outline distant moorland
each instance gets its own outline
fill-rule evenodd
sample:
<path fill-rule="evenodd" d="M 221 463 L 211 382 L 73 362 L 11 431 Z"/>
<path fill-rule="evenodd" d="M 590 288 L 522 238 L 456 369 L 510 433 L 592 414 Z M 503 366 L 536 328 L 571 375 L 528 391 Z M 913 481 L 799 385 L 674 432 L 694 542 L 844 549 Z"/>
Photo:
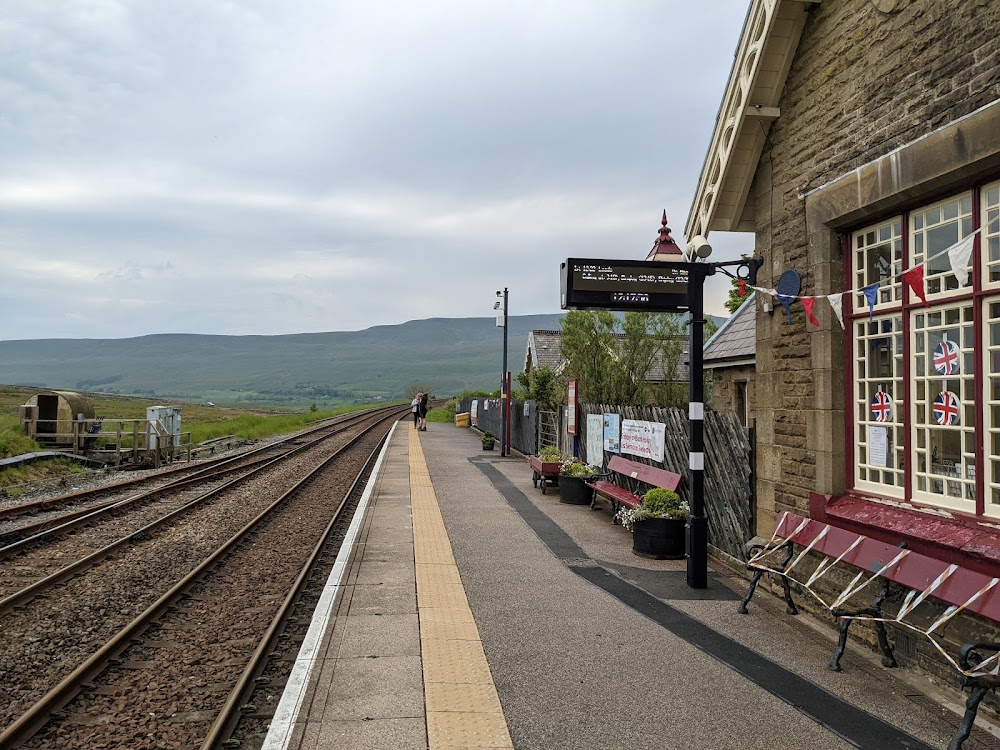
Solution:
<path fill-rule="evenodd" d="M 467 390 L 492 390 L 499 387 L 503 337 L 493 318 L 431 319 L 358 331 L 264 336 L 232 336 L 181 334 L 162 334 L 122 339 L 52 339 L 0 341 L 0 383 L 166 399 L 228 403 L 331 407 L 343 404 L 398 400 L 408 385 L 425 383 L 437 395 L 452 395 Z M 561 314 L 511 317 L 508 335 L 508 368 L 515 373 L 522 371 L 528 333 L 534 329 L 560 329 Z"/>

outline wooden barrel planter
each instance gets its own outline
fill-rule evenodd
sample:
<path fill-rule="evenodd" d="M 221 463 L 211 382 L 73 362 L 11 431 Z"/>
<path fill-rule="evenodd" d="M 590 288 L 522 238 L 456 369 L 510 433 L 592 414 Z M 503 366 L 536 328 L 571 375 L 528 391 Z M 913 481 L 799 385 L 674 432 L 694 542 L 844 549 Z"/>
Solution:
<path fill-rule="evenodd" d="M 633 553 L 639 556 L 656 559 L 681 559 L 685 557 L 685 529 L 686 521 L 682 519 L 656 518 L 636 519 L 633 525 Z"/>
<path fill-rule="evenodd" d="M 560 475 L 558 482 L 561 503 L 580 505 L 590 505 L 592 498 L 592 490 L 586 483 L 584 479 L 568 475 Z"/>

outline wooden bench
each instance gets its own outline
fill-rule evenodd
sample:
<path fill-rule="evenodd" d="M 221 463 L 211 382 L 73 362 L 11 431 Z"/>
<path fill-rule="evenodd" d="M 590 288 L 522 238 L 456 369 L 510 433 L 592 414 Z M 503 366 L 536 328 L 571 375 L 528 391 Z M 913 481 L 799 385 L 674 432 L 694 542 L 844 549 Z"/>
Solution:
<path fill-rule="evenodd" d="M 851 622 L 862 619 L 874 623 L 884 667 L 896 667 L 896 662 L 884 624 L 890 623 L 927 637 L 958 675 L 962 687 L 971 689 L 963 719 L 948 748 L 954 750 L 960 748 L 971 732 L 979 706 L 988 691 L 1000 687 L 1000 643 L 974 642 L 964 644 L 956 657 L 949 653 L 938 634 L 956 614 L 966 612 L 1000 623 L 1000 578 L 990 576 L 867 537 L 787 512 L 779 515 L 771 542 L 753 547 L 747 567 L 755 573 L 737 612 L 747 614 L 747 606 L 762 575 L 767 571 L 780 577 L 789 614 L 797 614 L 788 581 L 796 582 L 815 598 L 839 621 L 839 640 L 829 667 L 839 672 Z M 816 584 L 841 563 L 853 569 L 850 583 L 835 597 L 817 592 Z M 913 618 L 914 611 L 930 598 L 947 605 L 943 612 Z M 876 588 L 870 605 L 851 608 L 847 604 L 871 584 Z M 809 573 L 800 564 L 811 552 L 821 556 L 819 564 Z M 895 614 L 884 612 L 887 598 L 900 601 Z"/>
<path fill-rule="evenodd" d="M 586 484 L 595 492 L 590 506 L 592 510 L 599 510 L 597 503 L 599 497 L 605 497 L 611 504 L 612 522 L 616 523 L 618 512 L 622 506 L 636 508 L 642 501 L 641 495 L 634 491 L 642 485 L 652 488 L 663 488 L 676 492 L 683 478 L 681 475 L 643 463 L 632 461 L 617 455 L 611 458 L 608 465 L 608 472 L 595 477 Z M 608 477 L 623 481 L 629 486 L 624 487 L 613 481 L 606 481 Z"/>

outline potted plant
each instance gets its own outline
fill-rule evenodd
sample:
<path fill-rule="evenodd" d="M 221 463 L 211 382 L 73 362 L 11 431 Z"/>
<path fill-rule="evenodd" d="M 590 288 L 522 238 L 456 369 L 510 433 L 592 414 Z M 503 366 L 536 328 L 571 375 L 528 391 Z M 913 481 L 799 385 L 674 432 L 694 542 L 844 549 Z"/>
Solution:
<path fill-rule="evenodd" d="M 492 451 L 494 449 L 496 437 L 491 433 L 487 431 L 482 435 L 481 439 L 483 450 L 488 450 Z"/>
<path fill-rule="evenodd" d="M 633 532 L 633 553 L 639 556 L 661 559 L 682 559 L 685 555 L 685 526 L 689 508 L 676 492 L 656 487 L 646 492 L 640 505 L 634 509 L 624 508 L 617 514 L 623 526 Z"/>
<path fill-rule="evenodd" d="M 559 474 L 559 480 L 560 502 L 568 504 L 591 504 L 593 490 L 585 483 L 596 475 L 597 471 L 592 467 L 574 458 L 569 458 L 562 463 Z"/>

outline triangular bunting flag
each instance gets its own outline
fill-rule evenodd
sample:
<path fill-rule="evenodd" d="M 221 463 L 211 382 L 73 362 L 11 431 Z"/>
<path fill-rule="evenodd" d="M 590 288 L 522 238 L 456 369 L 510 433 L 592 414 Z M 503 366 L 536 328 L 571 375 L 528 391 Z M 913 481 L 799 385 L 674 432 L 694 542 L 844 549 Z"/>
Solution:
<path fill-rule="evenodd" d="M 929 306 L 925 296 L 924 271 L 924 265 L 921 264 L 908 270 L 902 274 L 902 278 L 908 285 L 913 292 L 922 302 L 925 307 Z"/>
<path fill-rule="evenodd" d="M 777 295 L 779 300 L 785 309 L 787 314 L 788 321 L 786 322 L 791 323 L 792 321 L 791 311 L 790 307 L 795 298 L 794 296 L 782 295 Z"/>
<path fill-rule="evenodd" d="M 968 268 L 975 237 L 975 232 L 954 245 L 948 251 L 952 272 L 961 287 L 968 285 Z"/>
<path fill-rule="evenodd" d="M 811 297 L 801 297 L 800 300 L 806 312 L 807 320 L 813 325 L 817 327 L 820 325 L 818 320 L 813 313 L 815 298 Z"/>
<path fill-rule="evenodd" d="M 843 330 L 844 328 L 842 305 L 842 299 L 843 295 L 842 292 L 837 294 L 827 295 L 828 300 Z"/>
<path fill-rule="evenodd" d="M 874 307 L 877 302 L 878 293 L 880 286 L 879 281 L 864 288 L 863 291 L 870 308 L 870 321 L 873 319 Z"/>

